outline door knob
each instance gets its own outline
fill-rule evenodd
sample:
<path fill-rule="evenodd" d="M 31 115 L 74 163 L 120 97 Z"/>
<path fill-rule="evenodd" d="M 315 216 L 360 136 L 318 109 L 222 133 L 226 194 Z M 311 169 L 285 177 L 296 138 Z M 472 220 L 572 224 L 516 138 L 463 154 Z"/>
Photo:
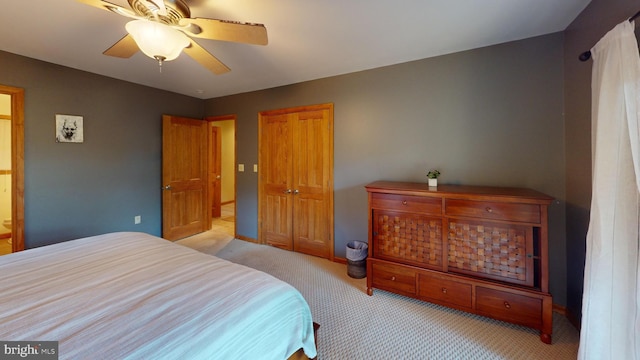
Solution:
<path fill-rule="evenodd" d="M 292 190 L 291 192 L 291 189 L 287 189 L 282 192 L 285 194 L 291 194 Z"/>
<path fill-rule="evenodd" d="M 216 178 L 217 179 L 221 179 L 221 175 L 217 175 Z"/>
<path fill-rule="evenodd" d="M 171 185 L 167 185 L 163 187 L 163 190 L 170 190 L 172 189 Z"/>
<path fill-rule="evenodd" d="M 297 189 L 295 190 L 294 190 L 293 194 L 294 192 L 294 196 L 295 195 L 299 194 L 299 190 Z"/>

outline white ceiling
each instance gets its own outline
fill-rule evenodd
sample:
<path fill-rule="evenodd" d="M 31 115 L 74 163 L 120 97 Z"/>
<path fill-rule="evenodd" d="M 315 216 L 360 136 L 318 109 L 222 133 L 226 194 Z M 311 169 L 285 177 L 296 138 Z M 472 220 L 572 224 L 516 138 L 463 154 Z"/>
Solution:
<path fill-rule="evenodd" d="M 270 44 L 262 46 L 198 39 L 198 43 L 231 68 L 231 72 L 223 75 L 214 75 L 184 54 L 174 61 L 165 63 L 161 74 L 156 62 L 139 52 L 128 60 L 106 56 L 101 53 L 126 34 L 124 26 L 130 19 L 71 0 L 0 0 L 4 4 L 0 16 L 0 50 L 115 78 L 204 99 L 268 88 L 426 58 L 555 32 L 564 30 L 588 4 L 590 0 L 274 0 L 185 0 L 191 7 L 191 16 L 265 24 Z M 115 4 L 128 7 L 127 0 L 109 0 Z"/>

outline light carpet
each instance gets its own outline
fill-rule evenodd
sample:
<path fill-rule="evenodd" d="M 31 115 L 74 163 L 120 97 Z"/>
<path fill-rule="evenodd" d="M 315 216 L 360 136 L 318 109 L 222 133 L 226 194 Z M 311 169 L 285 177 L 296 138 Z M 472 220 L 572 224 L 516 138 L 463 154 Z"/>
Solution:
<path fill-rule="evenodd" d="M 321 326 L 318 332 L 318 359 L 546 359 L 576 359 L 579 341 L 579 333 L 564 316 L 554 313 L 553 344 L 549 345 L 540 342 L 538 331 L 524 327 L 502 322 L 379 290 L 374 290 L 373 296 L 366 295 L 366 279 L 354 279 L 347 276 L 346 266 L 320 258 L 238 240 L 231 240 L 218 252 L 219 245 L 211 246 L 205 241 L 177 242 L 204 252 L 266 272 L 296 287 L 309 303 L 315 321 Z"/>

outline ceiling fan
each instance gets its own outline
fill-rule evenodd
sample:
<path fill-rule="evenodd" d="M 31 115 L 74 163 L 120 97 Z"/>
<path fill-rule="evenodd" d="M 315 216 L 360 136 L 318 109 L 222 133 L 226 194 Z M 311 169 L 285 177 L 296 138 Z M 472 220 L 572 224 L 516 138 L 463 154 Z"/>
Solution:
<path fill-rule="evenodd" d="M 76 0 L 82 3 L 134 19 L 125 25 L 128 34 L 104 52 L 105 55 L 123 58 L 129 58 L 140 50 L 148 56 L 157 60 L 161 67 L 164 61 L 174 60 L 183 51 L 203 66 L 215 74 L 221 74 L 231 71 L 228 67 L 191 38 L 210 39 L 258 45 L 264 45 L 268 43 L 266 28 L 263 24 L 241 22 L 203 18 L 191 18 L 191 12 L 184 0 L 127 0 L 131 9 L 126 8 L 103 0 Z"/>

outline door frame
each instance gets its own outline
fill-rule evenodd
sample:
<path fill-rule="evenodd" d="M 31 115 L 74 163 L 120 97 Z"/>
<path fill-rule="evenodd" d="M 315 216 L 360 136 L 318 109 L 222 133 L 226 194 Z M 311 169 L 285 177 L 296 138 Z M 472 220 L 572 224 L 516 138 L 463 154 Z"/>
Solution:
<path fill-rule="evenodd" d="M 12 252 L 18 252 L 25 249 L 24 228 L 24 124 L 24 89 L 0 85 L 0 94 L 10 95 L 11 99 L 11 162 L 12 166 L 11 173 L 11 178 L 12 192 L 11 197 L 12 201 L 11 205 L 12 227 L 11 233 L 12 241 Z"/>
<path fill-rule="evenodd" d="M 222 173 L 222 137 L 223 129 L 212 122 L 207 122 L 208 139 L 207 162 L 207 170 L 209 177 L 208 179 L 210 208 L 209 209 L 212 218 L 221 217 L 222 186 L 223 182 Z"/>
<path fill-rule="evenodd" d="M 232 156 L 233 160 L 233 171 L 234 175 L 233 180 L 233 198 L 235 209 L 233 217 L 234 217 L 234 238 L 238 237 L 237 236 L 237 215 L 238 211 L 237 204 L 237 177 L 236 173 L 237 161 L 237 114 L 227 114 L 229 115 L 212 116 L 206 117 L 205 119 L 210 127 L 212 123 L 226 121 L 233 121 L 234 137 L 233 152 Z M 221 157 L 228 156 L 230 155 L 224 153 L 224 147 L 222 151 Z M 209 161 L 208 164 L 212 164 Z M 209 198 L 209 204 L 211 201 Z M 210 169 L 208 169 L 210 174 Z M 224 132 L 222 135 L 224 136 Z"/>

